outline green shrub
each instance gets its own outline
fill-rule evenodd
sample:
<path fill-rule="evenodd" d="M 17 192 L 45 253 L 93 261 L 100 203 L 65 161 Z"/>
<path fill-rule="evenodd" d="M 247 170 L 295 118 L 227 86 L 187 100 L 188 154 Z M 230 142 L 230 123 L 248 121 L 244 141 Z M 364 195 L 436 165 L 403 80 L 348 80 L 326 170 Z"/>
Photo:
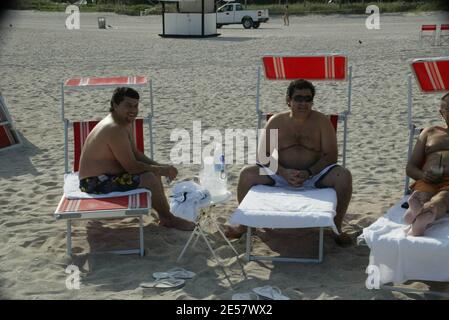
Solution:
<path fill-rule="evenodd" d="M 314 13 L 326 14 L 347 13 L 351 13 L 364 14 L 367 6 L 371 4 L 377 5 L 380 9 L 381 13 L 394 12 L 421 11 L 429 11 L 448 10 L 448 3 L 444 0 L 416 1 L 402 1 L 380 2 L 376 1 L 354 2 L 348 3 L 348 0 L 342 0 L 341 4 L 336 3 L 332 4 L 323 3 L 323 0 L 309 0 L 299 3 L 293 3 L 289 4 L 289 13 L 295 15 Z M 135 15 L 140 15 L 140 12 L 146 10 L 150 14 L 161 14 L 161 5 L 136 4 L 132 5 L 117 5 L 111 2 L 103 1 L 98 0 L 96 4 L 91 4 L 80 6 L 80 12 L 114 12 L 118 14 Z M 47 0 L 18 0 L 12 2 L 11 9 L 26 10 L 59 11 L 64 11 L 68 3 L 58 2 Z M 270 0 L 272 4 L 251 4 L 246 7 L 250 10 L 263 8 L 269 9 L 270 15 L 283 14 L 284 10 L 284 5 L 279 5 L 278 0 Z M 167 10 L 171 11 L 171 5 L 166 5 Z M 247 2 L 254 2 L 249 0 Z"/>

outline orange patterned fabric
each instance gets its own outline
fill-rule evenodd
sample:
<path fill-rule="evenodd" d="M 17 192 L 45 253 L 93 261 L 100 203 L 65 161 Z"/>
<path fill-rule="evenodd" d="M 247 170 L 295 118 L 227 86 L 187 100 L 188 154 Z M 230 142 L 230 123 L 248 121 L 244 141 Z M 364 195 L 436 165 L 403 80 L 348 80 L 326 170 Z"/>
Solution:
<path fill-rule="evenodd" d="M 434 184 L 420 180 L 417 181 L 410 186 L 410 189 L 417 191 L 432 193 L 436 194 L 437 193 L 441 191 L 449 190 L 449 177 L 444 177 L 444 178 L 443 182 L 436 184 Z"/>

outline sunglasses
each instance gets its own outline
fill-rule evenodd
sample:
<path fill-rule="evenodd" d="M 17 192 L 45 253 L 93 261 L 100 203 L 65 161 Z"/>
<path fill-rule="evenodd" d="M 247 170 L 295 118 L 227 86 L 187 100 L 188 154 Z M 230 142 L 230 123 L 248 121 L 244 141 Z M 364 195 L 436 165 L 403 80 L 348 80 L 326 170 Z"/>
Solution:
<path fill-rule="evenodd" d="M 296 95 L 292 97 L 292 100 L 296 102 L 312 102 L 313 100 L 313 96 L 311 95 L 305 95 L 307 96 L 300 95 Z"/>

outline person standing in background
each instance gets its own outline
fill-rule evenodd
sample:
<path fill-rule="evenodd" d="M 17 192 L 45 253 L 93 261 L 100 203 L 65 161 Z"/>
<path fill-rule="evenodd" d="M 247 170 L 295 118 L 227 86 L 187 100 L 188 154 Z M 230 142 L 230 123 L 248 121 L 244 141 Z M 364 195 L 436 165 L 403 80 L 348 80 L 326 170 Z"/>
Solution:
<path fill-rule="evenodd" d="M 288 5 L 286 5 L 285 8 L 283 17 L 284 25 L 285 26 L 289 26 L 289 18 Z"/>

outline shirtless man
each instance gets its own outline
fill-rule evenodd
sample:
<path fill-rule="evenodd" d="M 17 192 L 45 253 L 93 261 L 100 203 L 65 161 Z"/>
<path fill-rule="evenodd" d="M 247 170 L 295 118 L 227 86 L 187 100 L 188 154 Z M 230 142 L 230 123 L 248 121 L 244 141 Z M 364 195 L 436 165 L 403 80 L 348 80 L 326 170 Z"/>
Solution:
<path fill-rule="evenodd" d="M 446 127 L 436 126 L 424 129 L 420 135 L 407 165 L 406 170 L 407 175 L 416 181 L 410 188 L 414 191 L 409 199 L 409 207 L 404 216 L 404 223 L 411 225 L 407 234 L 414 236 L 422 236 L 428 225 L 432 222 L 446 214 L 449 208 L 449 93 L 442 97 L 439 111 L 446 124 Z"/>
<path fill-rule="evenodd" d="M 268 163 L 263 163 L 263 168 L 269 175 L 258 174 L 261 167 L 257 165 L 244 167 L 240 174 L 237 191 L 238 202 L 240 203 L 252 186 L 259 184 L 270 185 L 299 187 L 304 186 L 321 188 L 330 187 L 335 189 L 337 194 L 337 203 L 335 223 L 340 235 L 335 238 L 336 243 L 343 246 L 350 245 L 352 241 L 348 235 L 341 232 L 342 223 L 352 194 L 352 176 L 348 170 L 335 164 L 338 156 L 337 149 L 337 144 L 335 131 L 328 117 L 318 111 L 312 110 L 315 88 L 309 81 L 301 79 L 291 82 L 287 90 L 286 101 L 290 110 L 271 117 L 265 127 L 265 135 L 261 137 L 261 145 L 266 144 L 267 156 L 271 155 L 274 147 L 269 145 L 270 137 L 269 129 L 278 129 L 278 169 L 276 175 L 267 168 Z M 246 226 L 239 226 L 235 228 L 228 228 L 227 235 L 232 238 L 241 236 L 246 230 Z M 259 159 L 264 158 L 260 154 Z"/>
<path fill-rule="evenodd" d="M 126 191 L 138 188 L 145 188 L 151 190 L 152 205 L 159 215 L 159 224 L 166 227 L 171 227 L 183 230 L 193 230 L 194 224 L 176 217 L 170 211 L 161 180 L 161 176 L 165 176 L 172 180 L 176 177 L 178 172 L 176 168 L 170 165 L 160 164 L 150 159 L 136 149 L 132 133 L 132 127 L 138 113 L 139 93 L 131 88 L 121 87 L 114 90 L 111 101 L 110 114 L 98 123 L 88 136 L 82 150 L 80 161 L 79 177 L 80 181 L 80 188 L 83 192 L 102 194 L 117 191 Z"/>

